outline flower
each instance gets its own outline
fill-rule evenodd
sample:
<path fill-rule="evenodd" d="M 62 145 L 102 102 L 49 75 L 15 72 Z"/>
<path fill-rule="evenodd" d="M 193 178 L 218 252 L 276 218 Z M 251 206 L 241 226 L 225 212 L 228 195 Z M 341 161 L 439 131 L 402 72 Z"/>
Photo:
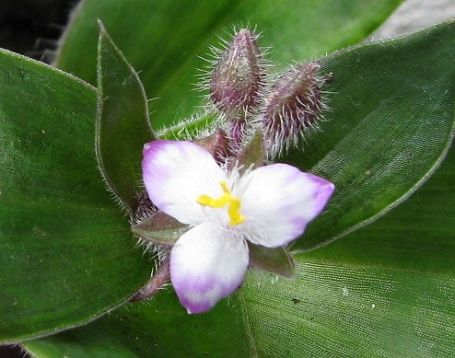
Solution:
<path fill-rule="evenodd" d="M 334 190 L 334 186 L 331 182 L 286 164 L 274 164 L 250 170 L 240 176 L 238 168 L 230 171 L 218 165 L 210 153 L 196 144 L 184 141 L 157 140 L 145 145 L 142 166 L 144 183 L 150 199 L 161 211 L 192 227 L 180 237 L 172 248 L 170 259 L 171 281 L 181 303 L 189 313 L 201 313 L 210 309 L 221 299 L 231 294 L 242 284 L 249 262 L 247 241 L 270 248 L 287 245 L 303 233 L 308 223 L 322 211 Z"/>

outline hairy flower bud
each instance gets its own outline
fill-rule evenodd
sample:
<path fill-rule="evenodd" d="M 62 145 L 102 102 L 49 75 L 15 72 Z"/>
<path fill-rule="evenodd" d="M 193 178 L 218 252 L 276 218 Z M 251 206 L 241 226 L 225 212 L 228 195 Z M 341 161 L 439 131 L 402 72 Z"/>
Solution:
<path fill-rule="evenodd" d="M 308 63 L 306 64 L 297 64 L 278 78 L 278 80 L 271 86 L 269 94 L 265 97 L 265 105 L 260 120 L 263 127 L 266 139 L 268 143 L 268 151 L 271 156 L 275 156 L 283 150 L 288 150 L 292 145 L 297 145 L 299 140 L 303 135 L 305 130 L 314 127 L 321 115 L 322 110 L 324 106 L 321 100 L 321 87 L 325 79 L 317 78 L 317 72 L 319 65 L 315 63 Z"/>
<path fill-rule="evenodd" d="M 207 150 L 214 158 L 218 163 L 223 163 L 230 154 L 229 149 L 230 145 L 226 134 L 223 129 L 217 128 L 211 135 L 201 138 L 192 141 Z"/>
<path fill-rule="evenodd" d="M 261 55 L 258 47 L 256 43 L 256 35 L 247 29 L 242 29 L 236 33 L 232 41 L 227 47 L 217 62 L 211 76 L 210 91 L 210 96 L 213 102 L 220 111 L 226 113 L 237 112 L 241 110 L 246 111 L 249 107 L 253 107 L 258 104 L 259 96 L 259 91 L 263 77 L 260 63 Z"/>

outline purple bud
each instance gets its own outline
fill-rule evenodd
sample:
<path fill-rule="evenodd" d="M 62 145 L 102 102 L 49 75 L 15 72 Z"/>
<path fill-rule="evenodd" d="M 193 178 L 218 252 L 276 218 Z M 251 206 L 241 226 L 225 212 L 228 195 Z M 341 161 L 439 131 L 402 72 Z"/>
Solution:
<path fill-rule="evenodd" d="M 269 94 L 265 97 L 265 104 L 261 119 L 261 123 L 264 129 L 265 137 L 268 143 L 268 150 L 271 155 L 275 156 L 283 150 L 288 150 L 291 146 L 296 145 L 306 129 L 314 127 L 316 123 L 321 116 L 321 112 L 324 106 L 321 101 L 321 87 L 324 81 L 323 79 L 317 77 L 317 71 L 320 66 L 315 63 L 309 63 L 305 64 L 297 64 L 278 78 L 278 80 L 271 86 Z"/>
<path fill-rule="evenodd" d="M 206 137 L 197 139 L 193 141 L 195 143 L 207 150 L 214 158 L 218 163 L 223 163 L 228 156 L 229 158 L 230 152 L 230 146 L 229 139 L 223 129 L 217 128 L 212 134 Z"/>
<path fill-rule="evenodd" d="M 236 33 L 232 41 L 221 55 L 215 66 L 211 77 L 210 90 L 210 96 L 213 102 L 219 110 L 225 113 L 237 112 L 241 110 L 245 111 L 250 107 L 256 106 L 259 101 L 259 91 L 261 86 L 263 74 L 260 63 L 261 59 L 261 55 L 258 47 L 256 43 L 256 35 L 246 29 L 242 29 Z"/>

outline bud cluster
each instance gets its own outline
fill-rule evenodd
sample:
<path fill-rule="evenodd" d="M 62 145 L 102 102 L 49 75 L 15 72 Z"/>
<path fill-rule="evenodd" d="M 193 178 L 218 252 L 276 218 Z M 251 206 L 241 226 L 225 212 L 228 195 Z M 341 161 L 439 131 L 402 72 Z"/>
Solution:
<path fill-rule="evenodd" d="M 231 142 L 231 151 L 235 153 L 241 149 L 252 130 L 258 128 L 263 131 L 267 149 L 268 156 L 273 158 L 292 147 L 298 145 L 300 139 L 309 129 L 317 127 L 317 123 L 325 107 L 322 101 L 322 87 L 324 83 L 324 79 L 318 76 L 319 65 L 316 63 L 296 64 L 279 76 L 272 80 L 267 71 L 268 67 L 264 60 L 264 56 L 257 44 L 258 36 L 248 29 L 242 29 L 234 34 L 232 41 L 226 44 L 225 49 L 218 52 L 218 58 L 215 62 L 208 82 L 210 93 L 209 98 L 228 126 L 227 132 Z"/>
<path fill-rule="evenodd" d="M 265 61 L 263 53 L 257 44 L 258 35 L 245 28 L 235 33 L 231 42 L 225 43 L 224 49 L 215 51 L 217 56 L 205 84 L 209 90 L 210 114 L 201 118 L 220 118 L 221 127 L 209 133 L 188 132 L 188 138 L 211 154 L 217 162 L 227 170 L 236 172 L 239 176 L 252 168 L 257 168 L 299 143 L 300 138 L 310 129 L 316 128 L 325 108 L 322 96 L 323 92 L 324 78 L 318 76 L 319 63 L 296 64 L 277 77 L 268 76 L 268 65 Z M 157 209 L 145 191 L 138 199 L 138 205 L 135 213 L 131 216 L 132 230 L 139 238 L 139 242 L 157 257 L 157 266 L 151 278 L 129 301 L 136 301 L 146 299 L 152 296 L 170 280 L 170 251 L 175 243 L 190 227 Z M 292 257 L 285 248 L 268 248 L 249 243 L 249 264 L 274 273 L 290 277 L 295 273 Z M 191 124 L 198 128 L 199 118 L 167 130 L 171 133 L 183 131 Z"/>

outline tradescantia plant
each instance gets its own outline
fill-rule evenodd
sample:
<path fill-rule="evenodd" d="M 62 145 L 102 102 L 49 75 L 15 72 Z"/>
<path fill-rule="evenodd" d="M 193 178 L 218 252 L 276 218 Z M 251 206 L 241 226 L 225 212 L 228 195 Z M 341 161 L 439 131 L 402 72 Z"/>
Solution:
<path fill-rule="evenodd" d="M 366 43 L 325 55 L 363 39 L 396 7 L 397 1 L 219 1 L 198 1 L 191 5 L 175 1 L 81 1 L 62 39 L 54 68 L 3 50 L 0 54 L 0 226 L 2 254 L 0 258 L 0 342 L 22 343 L 26 350 L 39 357 L 132 356 L 364 356 L 450 356 L 454 348 L 455 237 L 453 221 L 454 171 L 451 147 L 454 132 L 455 24 L 451 21 L 406 37 L 378 43 Z M 168 281 L 166 246 L 191 231 L 154 207 L 145 193 L 152 194 L 141 168 L 143 145 L 160 141 L 194 141 L 185 145 L 213 154 L 217 162 L 273 167 L 277 161 L 332 182 L 336 189 L 325 210 L 309 224 L 302 237 L 282 249 L 249 246 L 249 271 L 241 288 L 202 315 L 188 315 Z M 204 97 L 191 89 L 208 47 L 234 26 L 238 29 L 215 60 Z M 248 38 L 257 38 L 244 24 L 254 24 L 261 33 L 259 46 L 272 47 L 268 55 L 251 44 L 232 54 Z M 201 191 L 198 205 L 216 206 L 221 196 Z M 241 86 L 229 87 L 238 60 L 251 71 L 240 73 Z M 232 187 L 226 188 L 224 210 L 239 198 Z M 240 209 L 227 216 L 234 221 L 247 214 Z M 154 295 L 146 304 L 128 302 Z M 98 28 L 97 19 L 101 19 L 110 33 Z M 147 250 L 136 242 L 140 236 Z M 290 122 L 294 131 L 283 130 Z M 267 59 L 274 67 L 263 66 Z M 276 111 L 266 104 L 277 104 Z"/>

